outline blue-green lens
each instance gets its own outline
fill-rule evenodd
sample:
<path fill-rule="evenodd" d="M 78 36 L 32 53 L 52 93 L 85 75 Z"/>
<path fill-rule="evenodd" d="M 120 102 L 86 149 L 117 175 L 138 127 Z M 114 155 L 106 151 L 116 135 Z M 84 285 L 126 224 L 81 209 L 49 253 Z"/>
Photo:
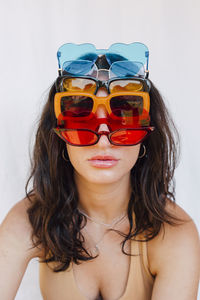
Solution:
<path fill-rule="evenodd" d="M 63 68 L 62 66 L 63 71 L 63 75 L 73 75 L 78 76 L 91 74 L 91 73 L 94 68 L 94 62 L 89 61 L 85 60 L 75 60 L 73 61 L 67 61 L 63 63 Z"/>
<path fill-rule="evenodd" d="M 114 62 L 110 67 L 109 71 L 110 73 L 110 78 L 119 77 L 121 78 L 125 77 L 140 76 L 144 77 L 145 73 L 144 66 L 142 63 L 138 62 L 134 62 L 125 60 L 125 61 Z"/>

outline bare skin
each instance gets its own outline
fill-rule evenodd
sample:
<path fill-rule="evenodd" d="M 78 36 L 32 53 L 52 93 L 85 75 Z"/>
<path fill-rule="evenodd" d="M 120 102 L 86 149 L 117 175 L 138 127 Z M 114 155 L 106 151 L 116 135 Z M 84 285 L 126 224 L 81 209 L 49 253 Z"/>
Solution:
<path fill-rule="evenodd" d="M 152 274 L 156 276 L 152 296 L 152 300 L 166 300 L 170 299 L 175 300 L 197 300 L 197 289 L 199 277 L 199 269 L 200 261 L 199 254 L 200 248 L 198 232 L 194 223 L 185 211 L 177 205 L 172 205 L 169 201 L 168 210 L 173 213 L 178 217 L 186 219 L 191 221 L 179 226 L 174 227 L 164 224 L 165 232 L 164 240 L 162 239 L 163 231 L 160 232 L 158 236 L 148 243 L 148 257 L 150 270 Z M 0 282 L 1 296 L 5 300 L 12 300 L 15 296 L 29 262 L 33 257 L 42 257 L 42 251 L 36 249 L 30 250 L 31 242 L 31 227 L 28 220 L 26 212 L 29 202 L 25 199 L 17 203 L 8 214 L 0 227 L 0 278 L 2 278 Z M 101 282 L 94 276 L 97 274 L 102 274 L 102 269 L 98 268 L 103 264 L 104 274 L 110 271 L 109 264 L 107 268 L 108 261 L 112 256 L 106 258 L 106 261 L 96 264 L 93 270 L 93 277 L 97 280 L 95 285 L 98 289 L 105 290 L 97 284 Z M 109 239 L 104 242 L 107 249 L 116 244 L 116 240 L 113 239 L 107 243 Z M 122 268 L 121 271 L 125 274 L 126 270 Z M 91 295 L 95 293 L 91 288 Z M 84 291 L 88 291 L 86 285 Z"/>

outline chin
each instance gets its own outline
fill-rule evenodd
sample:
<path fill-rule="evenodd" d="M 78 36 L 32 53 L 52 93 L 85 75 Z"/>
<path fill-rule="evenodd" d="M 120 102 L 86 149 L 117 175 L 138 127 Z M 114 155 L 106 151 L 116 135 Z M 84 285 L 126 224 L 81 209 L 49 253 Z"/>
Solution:
<path fill-rule="evenodd" d="M 93 171 L 85 172 L 82 174 L 79 173 L 78 176 L 89 183 L 91 183 L 99 185 L 113 184 L 118 182 L 122 180 L 125 177 L 130 176 L 130 170 L 127 172 L 121 172 L 114 170 L 114 167 L 113 170 L 109 169 L 98 169 Z"/>

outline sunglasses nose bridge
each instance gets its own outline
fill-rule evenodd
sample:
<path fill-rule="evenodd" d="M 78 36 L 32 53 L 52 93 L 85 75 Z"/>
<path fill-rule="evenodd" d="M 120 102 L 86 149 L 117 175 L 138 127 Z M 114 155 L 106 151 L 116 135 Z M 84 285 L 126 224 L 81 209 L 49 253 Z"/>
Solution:
<path fill-rule="evenodd" d="M 106 89 L 108 92 L 109 90 L 108 85 L 108 81 L 106 80 L 104 81 L 100 81 L 99 86 L 100 87 Z"/>
<path fill-rule="evenodd" d="M 95 97 L 94 100 L 94 104 L 93 111 L 96 115 L 98 109 L 101 107 L 104 107 L 109 115 L 111 112 L 110 106 L 109 103 L 110 97 L 108 96 L 106 97 Z"/>
<path fill-rule="evenodd" d="M 111 133 L 109 131 L 99 131 L 98 133 L 100 136 L 105 135 L 107 136 Z"/>
<path fill-rule="evenodd" d="M 102 130 L 97 133 L 98 137 L 98 146 L 101 147 L 107 147 L 111 145 L 112 143 L 110 139 L 110 133 L 111 132 Z"/>

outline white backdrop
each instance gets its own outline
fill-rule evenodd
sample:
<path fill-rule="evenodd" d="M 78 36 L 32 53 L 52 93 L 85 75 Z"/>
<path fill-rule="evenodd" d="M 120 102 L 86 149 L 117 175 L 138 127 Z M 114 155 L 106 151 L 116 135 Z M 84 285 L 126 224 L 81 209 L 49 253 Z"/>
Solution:
<path fill-rule="evenodd" d="M 199 190 L 200 165 L 199 152 L 200 145 L 199 124 L 200 98 L 198 89 L 200 84 L 199 76 L 200 64 L 200 0 L 142 0 L 138 1 L 132 0 L 33 0 L 0 0 L 0 38 L 1 43 L 0 52 L 1 109 L 0 128 L 0 183 L 1 187 L 0 222 L 4 218 L 9 209 L 18 201 L 24 197 L 24 188 L 29 168 L 29 149 L 32 144 L 39 114 L 45 102 L 45 96 L 49 87 L 57 76 L 57 66 L 56 51 L 61 44 L 68 42 L 73 42 L 77 43 L 88 42 L 94 43 L 98 48 L 106 48 L 114 42 L 121 42 L 130 43 L 134 41 L 144 42 L 150 49 L 150 77 L 160 90 L 169 108 L 181 135 L 181 142 L 182 148 L 180 164 L 176 172 L 176 202 L 189 213 L 199 228 L 200 203 Z M 41 300 L 39 289 L 37 263 L 31 261 L 17 295 L 16 300 Z"/>

